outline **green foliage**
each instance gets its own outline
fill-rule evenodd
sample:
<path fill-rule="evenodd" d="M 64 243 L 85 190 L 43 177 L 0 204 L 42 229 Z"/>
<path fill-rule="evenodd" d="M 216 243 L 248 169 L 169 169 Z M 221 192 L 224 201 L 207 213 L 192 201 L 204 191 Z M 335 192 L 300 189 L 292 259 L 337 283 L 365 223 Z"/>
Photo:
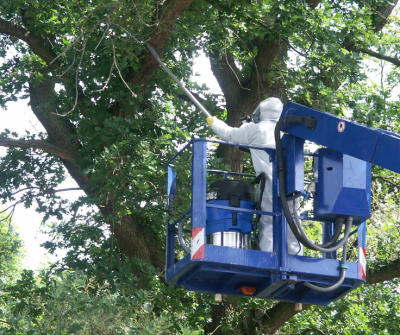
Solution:
<path fill-rule="evenodd" d="M 322 307 L 314 306 L 302 313 L 294 317 L 288 324 L 284 326 L 281 332 L 283 334 L 311 334 L 309 335 L 330 334 L 400 334 L 400 328 L 396 321 L 399 315 L 399 298 L 397 290 L 398 286 L 398 280 L 390 283 L 384 283 L 361 287 L 346 297 L 326 307 Z"/>
<path fill-rule="evenodd" d="M 25 271 L 18 282 L 7 289 L 7 294 L 0 297 L 3 303 L 7 302 L 7 312 L 1 312 L 3 321 L 0 327 L 1 334 L 80 334 L 168 334 L 177 333 L 194 335 L 199 333 L 188 329 L 189 324 L 181 319 L 177 325 L 177 319 L 185 315 L 168 309 L 168 304 L 163 303 L 165 292 L 153 270 L 147 268 L 146 276 L 150 279 L 150 290 L 138 289 L 132 290 L 137 284 L 138 280 L 132 273 L 132 269 L 127 266 L 115 276 L 110 275 L 100 283 L 95 277 L 89 277 L 80 271 L 67 271 L 60 274 L 43 272 L 35 277 L 31 271 Z M 171 296 L 176 295 L 171 289 Z M 171 297 L 172 302 L 179 303 L 175 300 Z"/>
<path fill-rule="evenodd" d="M 22 243 L 19 237 L 14 228 L 4 217 L 0 221 L 0 282 L 2 287 L 7 283 L 14 281 L 15 277 L 19 271 L 20 262 L 22 254 Z"/>
<path fill-rule="evenodd" d="M 45 1 L 3 0 L 0 9 L 0 17 L 24 29 L 21 38 L 1 33 L 0 42 L 0 106 L 6 108 L 7 102 L 29 97 L 31 105 L 43 123 L 49 122 L 69 131 L 63 139 L 55 139 L 55 134 L 19 135 L 5 130 L 0 137 L 25 140 L 40 140 L 63 145 L 72 137 L 76 140 L 67 150 L 75 150 L 79 157 L 71 163 L 38 150 L 10 148 L 0 163 L 0 197 L 3 202 L 22 203 L 44 214 L 45 230 L 52 238 L 43 245 L 53 254 L 64 248 L 67 256 L 50 271 L 36 275 L 28 271 L 22 272 L 17 284 L 10 278 L 17 265 L 14 255 L 20 243 L 9 226 L 0 226 L 0 276 L 7 289 L 2 295 L 1 325 L 3 334 L 43 334 L 138 333 L 143 334 L 196 333 L 209 323 L 215 309 L 210 295 L 196 294 L 165 286 L 158 271 L 135 259 L 128 260 L 122 254 L 114 235 L 115 228 L 127 217 L 139 221 L 136 227 L 158 254 L 163 254 L 165 246 L 165 174 L 167 160 L 192 137 L 207 136 L 211 134 L 202 117 L 185 98 L 182 92 L 163 71 L 157 70 L 144 86 L 131 78 L 148 75 L 142 62 L 146 52 L 143 44 L 164 21 L 165 2 L 118 0 L 69 0 Z M 207 108 L 222 119 L 230 119 L 234 109 L 249 101 L 251 81 L 256 80 L 259 100 L 283 86 L 289 99 L 345 117 L 366 125 L 399 132 L 398 96 L 395 89 L 399 82 L 399 69 L 369 60 L 363 48 L 399 58 L 398 17 L 392 16 L 382 30 L 376 28 L 375 22 L 383 19 L 379 9 L 389 1 L 322 1 L 314 10 L 309 9 L 311 1 L 238 1 L 213 2 L 197 0 L 183 11 L 161 48 L 163 60 L 179 79 L 183 79 L 189 89 L 198 94 Z M 300 333 L 399 333 L 395 321 L 398 312 L 397 281 L 360 289 L 350 296 L 326 308 L 313 308 L 290 321 L 281 332 L 289 334 Z M 399 256 L 399 179 L 391 173 L 375 167 L 373 171 L 373 216 L 369 225 L 369 266 L 388 265 Z M 189 80 L 193 59 L 201 50 L 219 60 L 219 71 L 228 63 L 241 87 L 234 108 L 228 99 L 229 90 L 223 91 L 227 96 L 217 96 Z M 227 299 L 221 318 L 221 331 L 233 334 L 263 332 L 262 317 L 274 303 L 268 301 Z M 190 154 L 185 155 L 176 167 L 181 177 L 178 181 L 178 196 L 174 201 L 173 220 L 189 209 Z M 66 167 L 86 190 L 86 195 L 71 203 L 60 196 L 59 186 L 67 177 Z M 212 150 L 207 162 L 211 169 L 225 169 Z M 263 44 L 273 50 L 279 42 L 282 53 L 269 60 Z M 319 238 L 315 226 L 307 223 L 305 227 L 315 241 Z M 21 40 L 35 35 L 41 42 L 30 46 Z M 245 172 L 253 173 L 247 154 Z M 50 88 L 35 96 L 34 90 L 42 87 Z M 49 54 L 38 54 L 41 47 L 49 49 Z M 379 77 L 378 82 L 370 82 L 371 73 Z M 247 112 L 256 106 L 243 106 Z"/>

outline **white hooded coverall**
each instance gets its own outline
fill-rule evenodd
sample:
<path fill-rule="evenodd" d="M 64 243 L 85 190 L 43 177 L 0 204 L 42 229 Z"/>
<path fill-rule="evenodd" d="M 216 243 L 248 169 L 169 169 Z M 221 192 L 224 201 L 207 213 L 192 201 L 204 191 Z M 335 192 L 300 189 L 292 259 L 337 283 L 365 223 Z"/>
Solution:
<path fill-rule="evenodd" d="M 277 98 L 269 98 L 260 103 L 260 123 L 246 123 L 237 128 L 229 126 L 224 122 L 215 118 L 213 119 L 212 128 L 215 133 L 223 140 L 234 143 L 275 149 L 274 130 L 283 108 L 282 102 Z M 257 175 L 265 171 L 267 178 L 262 200 L 261 207 L 262 211 L 272 212 L 272 163 L 268 154 L 263 150 L 250 149 L 254 168 Z M 273 220 L 272 216 L 262 215 L 259 224 L 259 244 L 261 251 L 273 252 Z M 301 254 L 300 245 L 288 226 L 288 252 L 291 254 Z"/>

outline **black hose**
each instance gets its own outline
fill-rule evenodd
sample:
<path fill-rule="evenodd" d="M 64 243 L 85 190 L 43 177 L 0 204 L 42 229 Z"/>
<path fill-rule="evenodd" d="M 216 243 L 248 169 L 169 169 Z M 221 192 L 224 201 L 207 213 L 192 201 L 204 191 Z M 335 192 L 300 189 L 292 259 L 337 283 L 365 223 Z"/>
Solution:
<path fill-rule="evenodd" d="M 281 119 L 277 122 L 274 133 L 276 145 L 276 150 L 278 165 L 279 187 L 282 208 L 287 219 L 289 225 L 291 229 L 297 240 L 301 241 L 302 237 L 298 231 L 291 217 L 287 202 L 286 196 L 285 169 L 285 164 L 283 154 L 283 149 L 281 140 L 280 135 L 281 129 L 284 123 L 285 123 L 285 119 Z M 286 214 L 289 213 L 289 215 Z"/>
<path fill-rule="evenodd" d="M 322 247 L 328 247 L 335 243 L 337 240 L 341 232 L 343 224 L 343 219 L 342 221 L 340 216 L 336 221 L 334 233 L 330 239 L 326 242 L 317 246 Z"/>
<path fill-rule="evenodd" d="M 266 181 L 267 178 L 266 173 L 262 172 L 250 183 L 253 184 L 260 184 L 258 188 L 258 197 L 256 201 L 256 208 L 257 210 L 261 210 L 261 207 L 262 199 L 265 187 Z M 257 214 L 256 216 L 255 227 L 255 231 L 256 229 L 261 217 L 261 214 Z"/>
<path fill-rule="evenodd" d="M 303 229 L 300 221 L 298 217 L 297 209 L 295 207 L 294 209 L 295 223 L 297 228 L 299 231 L 303 239 L 299 241 L 304 245 L 311 249 L 323 252 L 324 253 L 328 253 L 336 251 L 338 249 L 346 243 L 350 233 L 353 219 L 351 216 L 348 217 L 345 224 L 345 230 L 343 238 L 339 241 L 334 241 L 336 242 L 333 246 L 326 248 L 321 247 L 315 244 L 310 240 L 306 234 Z"/>
<path fill-rule="evenodd" d="M 265 173 L 261 172 L 251 183 L 254 185 L 259 183 L 258 190 L 258 196 L 256 200 L 256 210 L 261 210 L 261 204 L 264 191 L 267 177 Z M 261 250 L 260 246 L 259 245 L 258 236 L 257 232 L 258 224 L 261 218 L 261 214 L 257 214 L 255 222 L 253 226 L 255 248 L 255 250 Z"/>
<path fill-rule="evenodd" d="M 349 267 L 345 265 L 347 260 L 347 239 L 343 247 L 343 251 L 341 269 L 341 275 L 339 279 L 334 285 L 327 287 L 323 287 L 317 286 L 308 282 L 304 282 L 304 285 L 316 291 L 321 292 L 329 292 L 334 290 L 340 287 L 344 280 L 346 275 L 347 267 Z"/>

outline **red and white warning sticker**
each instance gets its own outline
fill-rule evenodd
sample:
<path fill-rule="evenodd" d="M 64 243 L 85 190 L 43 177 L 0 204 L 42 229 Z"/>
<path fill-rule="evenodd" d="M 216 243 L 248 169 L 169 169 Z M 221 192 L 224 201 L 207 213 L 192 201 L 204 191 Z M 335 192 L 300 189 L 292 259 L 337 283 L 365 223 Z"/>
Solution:
<path fill-rule="evenodd" d="M 366 249 L 363 247 L 359 247 L 359 277 L 365 280 L 366 280 Z"/>
<path fill-rule="evenodd" d="M 337 129 L 339 133 L 340 131 L 340 133 L 344 131 L 346 126 L 346 123 L 344 121 L 340 121 L 338 124 Z"/>
<path fill-rule="evenodd" d="M 205 231 L 204 227 L 201 227 L 197 228 L 192 228 L 191 235 L 191 259 L 204 259 L 205 257 L 204 253 L 205 237 Z"/>

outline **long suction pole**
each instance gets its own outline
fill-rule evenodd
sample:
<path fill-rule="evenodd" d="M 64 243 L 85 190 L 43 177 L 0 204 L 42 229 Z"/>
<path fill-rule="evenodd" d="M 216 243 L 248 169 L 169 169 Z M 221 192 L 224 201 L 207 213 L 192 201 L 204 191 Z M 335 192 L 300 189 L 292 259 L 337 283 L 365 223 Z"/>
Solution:
<path fill-rule="evenodd" d="M 168 68 L 164 65 L 159 56 L 153 47 L 148 43 L 146 43 L 146 45 L 149 50 L 154 57 L 161 66 L 167 73 L 178 85 L 181 88 L 194 104 L 195 106 L 201 110 L 206 117 L 210 117 L 212 116 L 198 101 L 183 85 Z"/>

